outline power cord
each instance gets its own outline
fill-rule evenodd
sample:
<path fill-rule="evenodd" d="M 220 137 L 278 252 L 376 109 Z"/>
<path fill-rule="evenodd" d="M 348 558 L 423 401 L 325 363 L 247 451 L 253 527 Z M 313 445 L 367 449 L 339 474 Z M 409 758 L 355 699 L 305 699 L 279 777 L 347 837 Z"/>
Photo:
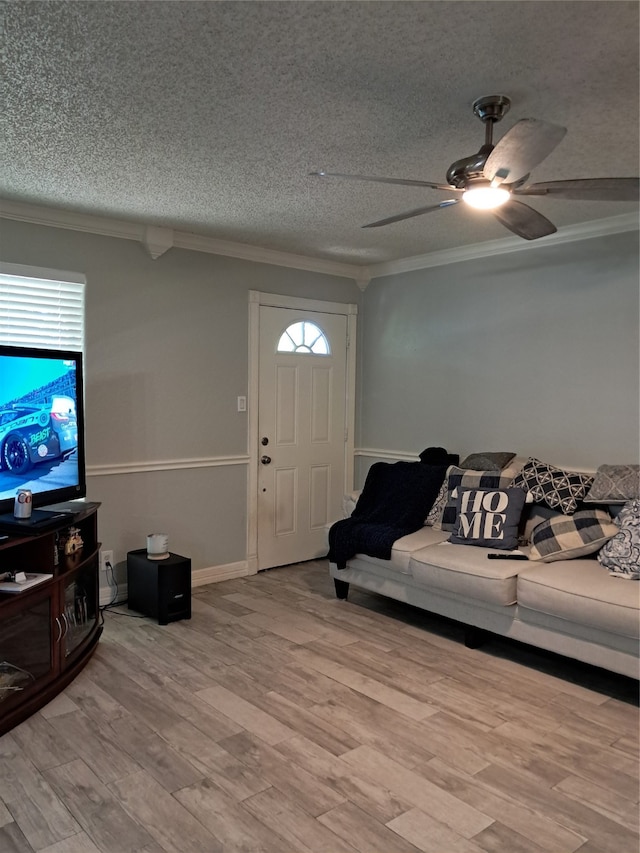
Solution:
<path fill-rule="evenodd" d="M 113 567 L 110 561 L 106 561 L 105 566 L 110 577 L 107 577 L 107 582 L 109 586 L 114 588 L 114 592 L 110 602 L 100 608 L 101 621 L 101 625 L 104 625 L 104 612 L 107 611 L 114 615 L 137 619 L 145 618 L 144 616 L 121 612 L 113 609 L 127 603 L 128 599 L 117 603 L 118 593 L 118 586 Z"/>

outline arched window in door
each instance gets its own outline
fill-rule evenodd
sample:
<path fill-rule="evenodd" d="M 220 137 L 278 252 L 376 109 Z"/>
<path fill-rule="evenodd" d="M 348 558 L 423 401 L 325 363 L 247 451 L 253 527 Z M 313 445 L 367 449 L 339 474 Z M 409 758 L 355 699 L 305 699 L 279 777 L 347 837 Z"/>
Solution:
<path fill-rule="evenodd" d="M 314 322 L 304 320 L 293 323 L 283 332 L 278 343 L 277 352 L 302 354 L 307 353 L 318 355 L 330 355 L 329 341 L 323 332 Z"/>

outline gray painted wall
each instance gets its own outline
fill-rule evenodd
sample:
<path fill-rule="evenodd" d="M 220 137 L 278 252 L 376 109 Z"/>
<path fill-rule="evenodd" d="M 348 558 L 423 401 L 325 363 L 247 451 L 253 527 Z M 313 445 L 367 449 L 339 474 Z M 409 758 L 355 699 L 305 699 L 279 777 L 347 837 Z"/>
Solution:
<path fill-rule="evenodd" d="M 360 406 L 358 443 L 361 448 L 417 454 L 428 445 L 440 445 L 460 454 L 486 450 L 507 450 L 538 457 L 553 464 L 592 469 L 603 463 L 639 461 L 639 323 L 638 232 L 545 247 L 377 279 L 368 286 L 359 319 Z M 362 457 L 358 467 L 360 484 L 373 458 Z"/>
<path fill-rule="evenodd" d="M 127 551 L 145 546 L 147 532 L 168 532 L 171 550 L 191 557 L 194 569 L 243 562 L 246 558 L 247 496 L 247 464 L 188 468 L 190 459 L 247 455 L 247 413 L 237 413 L 237 397 L 248 393 L 248 291 L 253 290 L 340 302 L 360 303 L 362 294 L 352 280 L 173 248 L 154 262 L 137 242 L 6 220 L 1 220 L 2 261 L 86 274 L 86 438 L 88 467 L 176 462 L 175 470 L 88 476 L 88 499 L 102 502 L 98 526 L 104 547 L 114 550 L 120 581 L 125 578 L 124 565 Z"/>
<path fill-rule="evenodd" d="M 236 412 L 236 397 L 248 393 L 248 290 L 255 290 L 359 304 L 357 447 L 411 455 L 434 443 L 464 455 L 472 451 L 508 449 L 560 465 L 594 468 L 603 462 L 637 462 L 639 454 L 638 234 L 630 233 L 546 247 L 373 280 L 363 295 L 351 280 L 176 249 L 153 262 L 136 242 L 5 220 L 0 228 L 3 261 L 84 273 L 87 277 L 86 353 L 88 466 L 177 461 L 176 470 L 89 477 L 89 499 L 101 501 L 100 534 L 105 546 L 114 550 L 122 578 L 126 551 L 144 546 L 147 532 L 168 531 L 171 550 L 192 557 L 194 569 L 240 562 L 246 559 L 247 468 L 245 464 L 198 468 L 181 466 L 179 461 L 247 453 L 247 416 Z M 360 456 L 356 486 L 361 484 L 373 456 Z"/>

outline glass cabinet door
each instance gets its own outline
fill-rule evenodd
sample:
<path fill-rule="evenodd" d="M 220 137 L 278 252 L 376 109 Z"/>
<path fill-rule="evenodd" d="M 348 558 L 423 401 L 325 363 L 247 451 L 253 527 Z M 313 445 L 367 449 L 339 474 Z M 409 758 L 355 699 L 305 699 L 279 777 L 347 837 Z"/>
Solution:
<path fill-rule="evenodd" d="M 64 655 L 66 659 L 76 650 L 91 633 L 96 625 L 98 613 L 97 600 L 97 572 L 93 560 L 78 571 L 71 573 L 64 583 L 61 619 L 64 625 Z"/>
<path fill-rule="evenodd" d="M 34 598 L 32 603 L 12 614 L 4 615 L 0 623 L 0 716 L 6 706 L 13 705 L 32 688 L 38 685 L 38 681 L 52 672 L 51 633 L 52 598 L 50 593 Z"/>

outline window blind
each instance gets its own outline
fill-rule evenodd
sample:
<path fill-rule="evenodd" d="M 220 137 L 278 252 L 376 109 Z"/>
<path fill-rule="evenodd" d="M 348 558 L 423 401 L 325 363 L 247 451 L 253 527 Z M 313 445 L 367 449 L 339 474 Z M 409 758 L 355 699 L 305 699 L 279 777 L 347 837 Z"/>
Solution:
<path fill-rule="evenodd" d="M 75 280 L 66 280 L 67 276 L 42 270 L 30 275 L 7 274 L 0 269 L 0 343 L 21 346 L 84 351 L 84 282 L 74 275 Z"/>

